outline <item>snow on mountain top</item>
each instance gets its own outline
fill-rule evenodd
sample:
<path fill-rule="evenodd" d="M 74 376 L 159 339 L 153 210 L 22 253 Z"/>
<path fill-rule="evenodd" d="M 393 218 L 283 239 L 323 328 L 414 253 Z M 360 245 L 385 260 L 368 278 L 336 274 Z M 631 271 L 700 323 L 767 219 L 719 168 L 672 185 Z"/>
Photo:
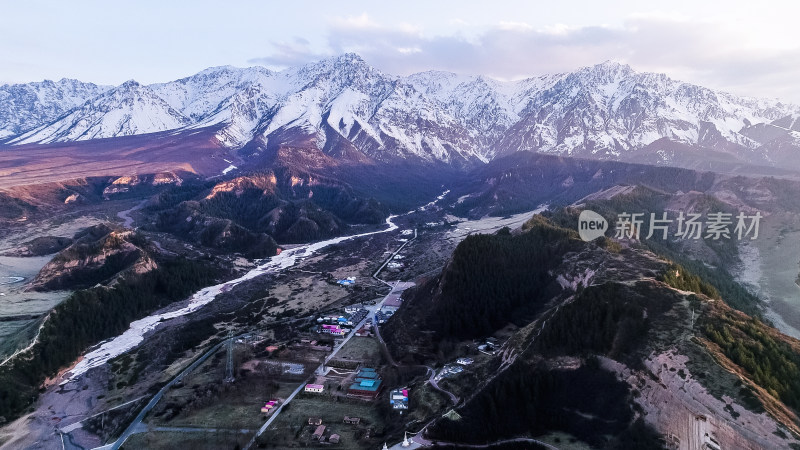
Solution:
<path fill-rule="evenodd" d="M 70 110 L 90 99 L 112 88 L 111 86 L 99 86 L 92 83 L 86 83 L 73 79 L 63 78 L 57 81 L 47 80 L 24 84 L 7 84 L 0 86 L 0 140 L 24 133 L 43 124 L 51 122 Z"/>
<path fill-rule="evenodd" d="M 33 130 L 9 141 L 13 144 L 64 142 L 131 135 L 175 129 L 188 125 L 190 121 L 172 108 L 148 87 L 140 84 L 134 80 L 128 80 L 117 87 L 105 92 L 94 98 L 87 101 L 56 121 Z"/>
<path fill-rule="evenodd" d="M 628 65 L 610 61 L 564 73 L 504 81 L 481 75 L 465 75 L 433 70 L 402 77 L 384 73 L 366 63 L 359 55 L 350 53 L 275 72 L 260 66 L 242 68 L 227 66 L 212 67 L 175 81 L 144 86 L 130 79 L 114 89 L 71 80 L 0 86 L 0 140 L 15 137 L 13 143 L 68 141 L 154 132 L 189 127 L 218 126 L 217 137 L 225 146 L 240 147 L 257 138 L 261 144 L 286 142 L 293 137 L 326 149 L 331 136 L 341 136 L 331 142 L 347 142 L 367 156 L 381 160 L 393 155 L 450 161 L 460 158 L 486 160 L 517 149 L 568 153 L 585 151 L 616 156 L 664 137 L 692 144 L 717 145 L 718 135 L 737 146 L 754 147 L 758 144 L 739 133 L 745 126 L 777 120 L 800 110 L 776 101 L 740 97 L 671 79 L 664 74 L 636 72 Z"/>

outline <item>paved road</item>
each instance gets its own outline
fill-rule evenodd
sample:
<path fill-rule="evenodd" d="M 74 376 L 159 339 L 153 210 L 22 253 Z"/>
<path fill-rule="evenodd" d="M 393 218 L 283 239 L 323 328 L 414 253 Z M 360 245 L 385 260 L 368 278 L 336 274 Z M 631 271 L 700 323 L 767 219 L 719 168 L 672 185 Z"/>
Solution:
<path fill-rule="evenodd" d="M 80 421 L 69 424 L 64 426 L 59 429 L 60 432 L 65 434 L 73 431 L 82 427 L 85 421 L 109 412 L 110 411 L 115 410 L 130 404 L 141 400 L 147 396 L 142 396 L 137 398 L 118 405 L 107 409 L 86 418 Z"/>
<path fill-rule="evenodd" d="M 393 260 L 396 255 L 406 246 L 411 242 L 417 238 L 417 230 L 415 227 L 414 232 L 414 237 L 409 239 L 404 243 L 394 252 L 390 255 L 376 271 L 371 277 L 386 285 L 390 285 L 389 283 L 383 280 L 378 277 L 379 274 L 391 260 Z"/>
<path fill-rule="evenodd" d="M 454 406 L 458 404 L 459 398 L 452 393 L 440 387 L 435 379 L 436 371 L 432 368 L 424 365 L 430 374 L 428 381 L 434 388 L 447 395 L 453 403 Z M 381 334 L 377 321 L 374 317 L 374 312 L 378 310 L 376 308 L 372 313 L 371 317 L 375 326 L 375 333 L 381 345 L 385 350 L 388 360 L 392 366 L 397 367 L 398 363 L 393 358 Z M 417 238 L 417 230 L 415 229 L 414 237 L 406 242 L 387 259 L 373 275 L 373 278 L 385 284 L 391 285 L 377 276 L 385 266 L 390 261 L 410 242 Z M 399 297 L 401 292 L 415 284 L 407 282 L 395 282 L 390 292 L 383 301 L 391 297 L 395 296 Z M 398 284 L 403 288 L 395 293 Z"/>
<path fill-rule="evenodd" d="M 374 319 L 374 313 L 379 310 L 387 299 L 395 293 L 398 289 L 403 290 L 413 285 L 413 283 L 406 283 L 397 282 L 388 285 L 392 286 L 392 290 L 378 303 L 367 308 L 369 314 L 351 330 L 341 343 L 335 347 L 331 353 L 325 358 L 324 363 L 319 366 L 314 373 L 321 373 L 328 362 L 336 356 L 336 355 L 361 327 L 363 327 L 370 318 Z M 278 416 L 284 407 L 288 404 L 304 389 L 305 385 L 308 379 L 295 389 L 279 406 L 246 445 L 243 450 L 248 450 L 254 445 L 257 438 L 266 431 Z"/>
<path fill-rule="evenodd" d="M 224 345 L 228 342 L 225 340 L 214 346 L 199 358 L 182 371 L 162 388 L 139 413 L 134 420 L 117 440 L 111 443 L 96 449 L 106 449 L 115 450 L 119 449 L 126 440 L 133 434 L 137 432 L 137 429 L 146 415 L 153 409 L 163 396 L 174 384 L 182 379 L 187 374 L 192 371 L 220 349 Z M 243 336 L 243 334 L 232 337 L 233 340 Z"/>
<path fill-rule="evenodd" d="M 430 377 L 428 381 L 431 385 L 431 386 L 447 395 L 450 399 L 454 406 L 458 405 L 459 399 L 455 394 L 442 388 L 438 385 L 438 381 L 436 379 L 436 373 L 434 369 L 429 367 L 430 373 L 431 373 Z"/>
<path fill-rule="evenodd" d="M 226 433 L 245 434 L 253 432 L 255 430 L 247 429 L 237 429 L 215 428 L 189 427 L 148 427 L 146 431 L 176 432 L 187 433 Z"/>
<path fill-rule="evenodd" d="M 537 444 L 552 450 L 559 450 L 558 448 L 552 445 L 535 439 L 529 438 L 514 438 L 512 439 L 508 439 L 502 440 L 487 444 L 468 444 L 444 442 L 438 441 L 438 444 L 443 445 L 451 445 L 456 446 L 459 448 L 487 448 L 491 446 L 504 444 L 511 443 L 522 443 L 524 442 Z"/>

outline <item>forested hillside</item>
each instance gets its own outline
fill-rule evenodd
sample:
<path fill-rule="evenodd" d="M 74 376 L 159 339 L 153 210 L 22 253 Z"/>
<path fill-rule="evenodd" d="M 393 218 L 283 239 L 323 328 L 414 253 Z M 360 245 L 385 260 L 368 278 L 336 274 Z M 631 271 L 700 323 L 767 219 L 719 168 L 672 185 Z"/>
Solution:
<path fill-rule="evenodd" d="M 132 274 L 110 288 L 100 287 L 77 291 L 53 309 L 45 318 L 38 338 L 31 348 L 15 357 L 0 368 L 0 416 L 7 420 L 15 418 L 35 400 L 40 385 L 45 379 L 72 362 L 91 345 L 121 333 L 128 328 L 130 322 L 172 302 L 183 299 L 201 287 L 212 284 L 222 272 L 205 261 L 196 261 L 180 258 L 159 261 L 158 269 L 139 275 Z"/>
<path fill-rule="evenodd" d="M 531 321 L 542 309 L 547 301 L 561 290 L 550 271 L 559 265 L 564 253 L 580 248 L 585 244 L 577 238 L 577 233 L 556 226 L 540 216 L 529 221 L 525 233 L 513 234 L 506 229 L 492 235 L 471 235 L 459 244 L 451 259 L 438 278 L 416 289 L 409 300 L 411 307 L 401 309 L 387 324 L 385 334 L 399 357 L 403 356 L 402 345 L 409 344 L 408 339 L 417 339 L 420 330 L 433 331 L 432 344 L 437 346 L 452 340 L 475 338 L 488 335 L 512 321 L 522 326 Z"/>
<path fill-rule="evenodd" d="M 564 431 L 590 444 L 595 448 L 610 449 L 664 449 L 663 442 L 654 430 L 635 418 L 634 413 L 630 406 L 631 394 L 627 384 L 616 379 L 613 374 L 602 369 L 595 363 L 590 363 L 576 370 L 551 370 L 519 362 L 495 380 L 475 398 L 461 410 L 462 418 L 457 421 L 445 419 L 437 422 L 430 432 L 434 438 L 446 441 L 477 443 L 493 442 L 514 436 L 527 435 L 538 436 L 550 430 Z"/>

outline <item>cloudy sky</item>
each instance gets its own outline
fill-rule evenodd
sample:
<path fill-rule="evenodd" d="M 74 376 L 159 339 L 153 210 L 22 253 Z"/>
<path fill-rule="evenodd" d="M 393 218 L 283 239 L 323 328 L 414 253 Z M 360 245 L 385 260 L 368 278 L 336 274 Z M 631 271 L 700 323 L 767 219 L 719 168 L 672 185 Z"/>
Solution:
<path fill-rule="evenodd" d="M 388 73 L 403 75 L 430 69 L 489 75 L 503 80 L 564 71 L 611 60 L 630 64 L 635 70 L 664 72 L 675 78 L 744 95 L 777 97 L 800 104 L 800 3 L 780 2 L 674 0 L 670 2 L 620 1 L 613 2 L 554 0 L 472 2 L 468 1 L 284 1 L 280 2 L 142 1 L 121 3 L 82 1 L 0 1 L 0 83 L 35 81 L 67 77 L 113 85 L 132 78 L 147 83 L 176 79 L 216 65 L 249 66 L 259 64 L 277 69 L 351 51 L 359 53 L 367 62 Z"/>

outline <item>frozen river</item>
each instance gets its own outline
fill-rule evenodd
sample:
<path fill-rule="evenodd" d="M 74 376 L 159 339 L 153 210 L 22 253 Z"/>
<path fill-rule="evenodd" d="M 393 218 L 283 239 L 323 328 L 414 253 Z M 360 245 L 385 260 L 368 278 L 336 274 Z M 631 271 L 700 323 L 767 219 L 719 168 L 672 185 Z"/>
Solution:
<path fill-rule="evenodd" d="M 87 353 L 83 358 L 68 374 L 62 384 L 69 382 L 92 368 L 101 366 L 111 359 L 136 347 L 142 342 L 146 333 L 155 329 L 160 322 L 192 313 L 215 299 L 220 294 L 228 291 L 239 284 L 265 274 L 276 273 L 293 266 L 299 261 L 312 255 L 328 246 L 348 240 L 381 233 L 391 232 L 399 228 L 391 221 L 395 216 L 390 216 L 386 221 L 387 229 L 346 236 L 302 245 L 285 250 L 238 278 L 216 285 L 204 288 L 192 296 L 188 304 L 184 307 L 173 311 L 151 315 L 131 323 L 129 329 L 122 334 L 112 339 L 102 343 L 96 348 Z"/>

